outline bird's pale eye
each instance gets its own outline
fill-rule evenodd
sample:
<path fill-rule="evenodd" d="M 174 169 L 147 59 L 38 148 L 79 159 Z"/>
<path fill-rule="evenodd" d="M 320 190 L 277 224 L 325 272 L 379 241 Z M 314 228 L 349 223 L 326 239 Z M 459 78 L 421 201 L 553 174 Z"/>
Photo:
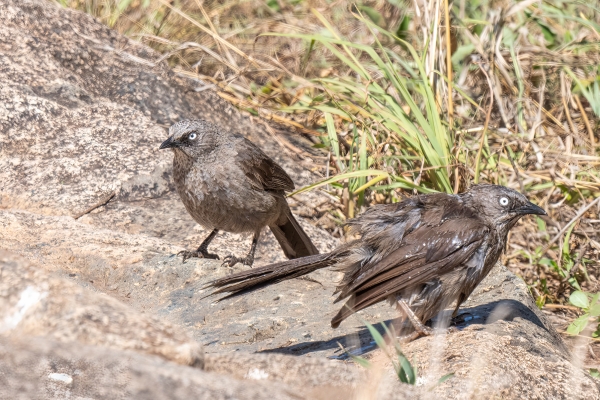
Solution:
<path fill-rule="evenodd" d="M 502 206 L 507 206 L 509 203 L 509 199 L 506 197 L 501 197 L 499 200 L 499 204 Z"/>
<path fill-rule="evenodd" d="M 197 136 L 198 135 L 194 132 L 193 132 L 189 134 L 188 137 L 189 140 L 195 140 Z"/>

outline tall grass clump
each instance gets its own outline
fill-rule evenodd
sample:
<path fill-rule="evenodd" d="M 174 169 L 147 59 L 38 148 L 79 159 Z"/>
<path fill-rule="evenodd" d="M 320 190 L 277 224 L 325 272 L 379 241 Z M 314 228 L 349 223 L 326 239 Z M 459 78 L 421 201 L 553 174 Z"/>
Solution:
<path fill-rule="evenodd" d="M 334 156 L 335 166 L 340 173 L 336 178 L 323 181 L 304 189 L 308 189 L 333 181 L 347 181 L 344 187 L 351 203 L 346 212 L 350 218 L 354 215 L 353 199 L 358 195 L 358 208 L 363 204 L 362 192 L 368 188 L 377 191 L 387 191 L 399 188 L 426 192 L 439 191 L 452 192 L 451 176 L 451 164 L 455 158 L 451 151 L 454 144 L 454 138 L 448 123 L 443 123 L 433 89 L 425 71 L 423 58 L 409 43 L 377 26 L 361 15 L 354 16 L 369 28 L 371 33 L 376 36 L 375 31 L 405 46 L 411 56 L 411 60 L 401 60 L 376 38 L 374 47 L 352 42 L 342 38 L 321 14 L 312 10 L 323 23 L 326 30 L 319 34 L 264 34 L 271 36 L 282 36 L 320 44 L 336 56 L 349 73 L 344 76 L 313 79 L 305 92 L 299 95 L 294 104 L 279 109 L 283 112 L 292 113 L 317 111 L 323 114 L 326 124 L 327 135 L 322 139 Z M 406 171 L 411 171 L 409 176 L 400 174 Z M 337 127 L 332 116 L 338 119 Z M 367 177 L 372 177 L 367 183 Z"/>

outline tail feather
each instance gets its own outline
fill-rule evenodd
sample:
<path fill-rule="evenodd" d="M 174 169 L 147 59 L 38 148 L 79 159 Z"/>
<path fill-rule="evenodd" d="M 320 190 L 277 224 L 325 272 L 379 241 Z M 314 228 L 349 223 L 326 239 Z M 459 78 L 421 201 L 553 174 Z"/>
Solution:
<path fill-rule="evenodd" d="M 230 293 L 225 297 L 218 301 L 231 297 L 250 292 L 275 283 L 305 275 L 319 269 L 333 265 L 336 261 L 335 253 L 327 253 L 325 254 L 319 254 L 269 265 L 240 272 L 217 280 L 209 283 L 206 287 L 218 288 L 211 294 L 226 293 Z"/>
<path fill-rule="evenodd" d="M 337 328 L 341 322 L 353 314 L 368 307 L 381 301 L 378 297 L 369 296 L 369 292 L 362 292 L 360 293 L 355 293 L 351 295 L 336 315 L 332 318 L 331 323 L 332 328 Z"/>
<path fill-rule="evenodd" d="M 286 215 L 285 222 L 279 225 L 270 226 L 270 228 L 285 254 L 287 258 L 291 259 L 309 256 L 319 254 L 317 249 L 294 217 L 288 208 Z"/>
<path fill-rule="evenodd" d="M 357 311 L 354 307 L 355 301 L 355 296 L 351 296 L 334 317 L 332 318 L 331 323 L 332 328 L 337 328 L 341 322 Z"/>

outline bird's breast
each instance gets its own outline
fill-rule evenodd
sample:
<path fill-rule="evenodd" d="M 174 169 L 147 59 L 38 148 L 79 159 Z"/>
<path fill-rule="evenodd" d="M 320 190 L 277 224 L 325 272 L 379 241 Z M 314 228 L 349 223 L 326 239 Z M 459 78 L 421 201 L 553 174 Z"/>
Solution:
<path fill-rule="evenodd" d="M 253 231 L 271 223 L 279 215 L 274 215 L 273 211 L 279 206 L 274 194 L 253 189 L 241 171 L 236 170 L 227 165 L 205 163 L 195 165 L 184 174 L 179 174 L 175 180 L 177 190 L 189 214 L 199 223 L 207 228 L 215 228 L 230 232 L 242 232 Z"/>

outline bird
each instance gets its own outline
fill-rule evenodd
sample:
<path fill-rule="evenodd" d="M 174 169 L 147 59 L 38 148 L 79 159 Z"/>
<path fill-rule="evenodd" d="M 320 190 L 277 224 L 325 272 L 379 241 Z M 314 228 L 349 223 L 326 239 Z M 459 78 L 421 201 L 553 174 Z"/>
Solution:
<path fill-rule="evenodd" d="M 294 190 L 295 186 L 288 174 L 274 161 L 253 143 L 240 134 L 229 132 L 210 122 L 200 119 L 179 121 L 170 127 L 168 139 L 161 144 L 159 149 L 173 149 L 173 176 L 176 189 L 187 211 L 195 221 L 211 232 L 195 251 L 182 250 L 183 262 L 192 257 L 212 259 L 219 259 L 219 255 L 208 253 L 208 247 L 219 231 L 238 233 L 251 232 L 253 236 L 251 248 L 248 254 L 242 258 L 231 255 L 224 258 L 224 263 L 231 267 L 238 263 L 252 267 L 259 237 L 262 229 L 268 226 L 281 246 L 286 257 L 290 259 L 318 254 L 318 250 L 293 216 L 285 198 L 285 192 Z"/>
<path fill-rule="evenodd" d="M 349 223 L 349 233 L 356 238 L 330 252 L 273 264 L 237 273 L 210 282 L 204 287 L 213 289 L 209 295 L 228 294 L 217 301 L 237 296 L 286 280 L 302 276 L 322 268 L 331 267 L 344 273 L 333 294 L 339 294 L 333 303 L 347 300 L 331 321 L 331 326 L 336 329 L 343 320 L 358 311 L 387 300 L 401 312 L 411 340 L 422 335 L 430 335 L 434 330 L 424 324 L 454 303 L 455 307 L 452 317 L 456 316 L 461 305 L 496 264 L 506 246 L 508 233 L 521 217 L 529 214 L 546 215 L 544 209 L 532 203 L 521 193 L 503 186 L 477 183 L 461 194 L 435 193 L 415 196 L 397 203 L 374 205 Z"/>

